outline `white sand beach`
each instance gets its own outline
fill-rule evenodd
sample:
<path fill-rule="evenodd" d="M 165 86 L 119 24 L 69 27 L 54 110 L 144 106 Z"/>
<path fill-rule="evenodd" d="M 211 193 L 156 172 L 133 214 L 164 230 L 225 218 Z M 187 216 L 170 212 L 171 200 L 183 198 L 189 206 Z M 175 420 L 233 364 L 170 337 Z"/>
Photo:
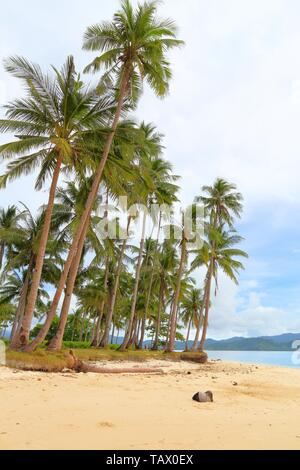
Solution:
<path fill-rule="evenodd" d="M 282 368 L 218 362 L 201 365 L 182 362 L 148 361 L 147 366 L 163 369 L 163 375 L 125 375 L 60 373 L 56 374 L 17 371 L 0 367 L 0 394 L 1 400 L 0 449 L 146 449 L 158 450 L 172 449 L 300 449 L 300 370 Z M 202 404 L 191 401 L 194 392 L 212 390 L 215 402 Z M 131 363 L 110 363 L 109 367 L 136 367 Z"/>

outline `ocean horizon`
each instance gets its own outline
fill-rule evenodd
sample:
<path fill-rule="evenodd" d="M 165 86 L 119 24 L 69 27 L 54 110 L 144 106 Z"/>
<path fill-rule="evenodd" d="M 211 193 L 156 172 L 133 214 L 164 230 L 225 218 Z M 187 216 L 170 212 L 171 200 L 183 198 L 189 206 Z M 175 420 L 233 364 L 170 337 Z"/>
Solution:
<path fill-rule="evenodd" d="M 256 364 L 278 366 L 292 368 L 300 370 L 300 354 L 294 351 L 207 351 L 208 356 L 209 360 L 214 360 L 231 361 L 243 363 Z"/>

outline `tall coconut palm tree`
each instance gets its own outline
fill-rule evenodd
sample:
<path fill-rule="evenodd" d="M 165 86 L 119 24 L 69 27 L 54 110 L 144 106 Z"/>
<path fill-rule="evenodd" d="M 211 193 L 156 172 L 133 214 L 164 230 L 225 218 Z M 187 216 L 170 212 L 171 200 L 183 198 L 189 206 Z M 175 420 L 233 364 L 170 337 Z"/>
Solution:
<path fill-rule="evenodd" d="M 234 247 L 244 239 L 237 235 L 234 230 L 228 231 L 222 226 L 217 229 L 210 226 L 208 228 L 208 240 L 201 249 L 193 261 L 192 265 L 192 269 L 201 266 L 205 263 L 207 267 L 207 272 L 205 284 L 204 299 L 205 312 L 204 316 L 202 336 L 199 347 L 199 351 L 203 351 L 206 339 L 208 325 L 212 283 L 214 278 L 216 287 L 216 293 L 218 288 L 218 272 L 220 269 L 236 284 L 238 284 L 238 275 L 240 270 L 244 269 L 243 263 L 236 258 L 248 258 L 247 252 Z"/>
<path fill-rule="evenodd" d="M 84 208 L 85 203 L 91 184 L 90 178 L 81 178 L 80 183 L 69 182 L 66 187 L 57 189 L 57 205 L 53 215 L 69 221 L 63 231 L 68 233 L 72 240 L 72 235 L 76 228 L 82 212 Z M 81 241 L 78 247 L 78 251 L 74 259 L 71 267 L 66 285 L 65 293 L 58 326 L 56 333 L 51 340 L 47 349 L 54 350 L 61 350 L 62 343 L 72 297 L 79 266 L 88 250 L 84 250 L 86 238 L 82 237 Z M 87 240 L 92 238 L 97 239 L 91 218 L 87 220 L 87 226 L 85 232 L 85 237 L 87 234 Z M 95 199 L 94 209 L 98 208 L 101 201 L 100 195 Z"/>
<path fill-rule="evenodd" d="M 126 192 L 128 206 L 131 207 L 138 203 L 143 201 L 140 196 L 141 191 L 147 182 L 149 186 L 149 178 L 153 179 L 153 173 L 149 176 L 142 169 L 144 162 L 149 161 L 149 157 L 154 160 L 159 159 L 162 149 L 161 141 L 162 137 L 156 130 L 154 126 L 143 122 L 140 127 L 141 134 L 143 137 L 140 141 L 135 150 L 134 159 L 132 162 L 132 172 L 133 180 L 125 183 L 123 187 Z M 134 218 L 132 214 L 128 215 L 126 235 L 121 246 L 119 256 L 117 267 L 117 271 L 111 301 L 107 318 L 105 333 L 101 343 L 102 348 L 108 345 L 109 335 L 117 293 L 119 286 L 119 281 L 123 263 L 123 259 L 127 246 L 128 241 L 127 240 L 129 233 L 131 223 Z M 135 298 L 132 302 L 136 302 Z"/>
<path fill-rule="evenodd" d="M 184 223 L 184 216 L 182 213 L 182 222 L 180 227 L 174 227 L 175 229 L 179 228 L 181 233 L 180 248 L 180 258 L 174 294 L 174 296 L 171 307 L 170 317 L 170 321 L 169 338 L 165 350 L 169 352 L 173 351 L 175 343 L 178 312 L 179 300 L 181 288 L 181 284 L 185 269 L 186 270 L 188 253 L 187 246 L 188 241 Z"/>
<path fill-rule="evenodd" d="M 107 70 L 102 78 L 102 84 L 113 86 L 117 91 L 117 104 L 115 114 L 110 126 L 110 131 L 107 138 L 98 167 L 94 175 L 94 181 L 79 225 L 67 258 L 56 293 L 53 300 L 53 306 L 49 315 L 49 323 L 54 316 L 67 279 L 68 273 L 77 250 L 78 244 L 98 190 L 116 131 L 126 100 L 135 99 L 145 79 L 159 97 L 164 97 L 168 91 L 168 87 L 171 76 L 170 65 L 166 56 L 167 51 L 184 43 L 176 39 L 176 28 L 174 22 L 170 20 L 160 21 L 156 18 L 157 4 L 153 1 L 138 5 L 135 11 L 128 0 L 123 0 L 120 11 L 115 14 L 111 23 L 107 22 L 89 27 L 85 33 L 83 46 L 85 50 L 100 51 L 101 55 L 96 58 L 85 70 L 96 72 L 103 68 Z M 33 350 L 44 338 L 45 330 L 26 350 Z"/>
<path fill-rule="evenodd" d="M 211 243 L 212 252 L 214 252 L 216 240 L 209 240 L 209 234 L 215 235 L 218 230 L 222 231 L 225 223 L 229 228 L 233 228 L 234 218 L 240 218 L 242 213 L 243 207 L 242 203 L 243 199 L 241 193 L 238 192 L 236 186 L 219 177 L 212 186 L 203 186 L 202 190 L 205 194 L 196 198 L 196 202 L 200 202 L 204 205 L 205 211 L 205 215 L 207 219 L 206 231 L 208 235 L 209 243 Z M 198 259 L 198 266 L 202 255 L 202 264 L 206 264 L 207 268 L 207 272 L 205 280 L 204 297 L 202 308 L 200 312 L 202 318 L 204 308 L 208 313 L 210 305 L 210 299 L 211 281 L 213 274 L 213 263 L 209 261 L 205 245 Z M 208 324 L 208 317 L 205 316 L 201 342 L 200 343 L 200 350 L 203 350 Z M 200 333 L 198 324 L 193 350 L 195 349 Z"/>
<path fill-rule="evenodd" d="M 158 349 L 160 332 L 161 324 L 161 315 L 165 298 L 168 294 L 168 290 L 173 288 L 173 274 L 175 269 L 178 265 L 179 261 L 178 259 L 176 247 L 171 240 L 165 240 L 160 249 L 157 257 L 155 261 L 154 282 L 158 284 L 159 288 L 157 312 L 155 324 L 156 324 L 155 333 L 152 349 L 157 350 Z"/>
<path fill-rule="evenodd" d="M 236 185 L 232 184 L 221 178 L 218 178 L 212 186 L 203 186 L 202 190 L 205 194 L 196 198 L 196 202 L 200 202 L 204 205 L 206 213 L 210 215 L 210 223 L 215 229 L 225 223 L 227 223 L 229 227 L 232 227 L 235 218 L 240 218 L 243 208 L 242 202 L 244 197 L 237 190 Z"/>
<path fill-rule="evenodd" d="M 143 181 L 143 185 L 139 194 L 141 201 L 146 207 L 152 216 L 151 211 L 154 202 L 157 203 L 166 203 L 167 195 L 169 199 L 167 202 L 175 200 L 175 194 L 178 188 L 172 182 L 178 178 L 172 174 L 172 168 L 170 164 L 159 157 L 146 154 L 142 156 L 140 173 Z M 134 325 L 136 304 L 137 303 L 138 291 L 140 279 L 145 241 L 145 233 L 146 215 L 144 212 L 143 217 L 143 225 L 142 234 L 136 268 L 136 283 L 134 293 L 132 299 L 132 304 L 130 320 L 124 339 L 120 349 L 122 351 L 126 349 L 129 344 L 132 333 L 132 326 Z M 143 324 L 145 321 L 145 315 L 144 313 Z"/>
<path fill-rule="evenodd" d="M 125 178 L 133 178 L 133 172 L 129 154 L 134 153 L 141 143 L 141 134 L 135 123 L 131 121 L 123 121 L 120 125 L 103 174 L 103 181 L 106 187 L 106 206 L 108 206 L 109 196 L 113 199 L 124 192 L 124 182 Z M 81 235 L 76 254 L 72 262 L 67 280 L 63 304 L 57 333 L 52 339 L 48 348 L 52 350 L 59 350 L 62 345 L 63 336 L 76 279 L 77 274 L 81 260 L 86 237 L 93 238 L 97 245 L 97 235 L 91 228 L 92 217 L 90 216 L 86 221 L 84 229 Z M 79 179 L 81 187 L 78 194 L 74 184 L 68 188 L 72 189 L 71 194 L 62 201 L 62 205 L 64 209 L 77 201 L 75 205 L 75 213 L 73 223 L 74 228 L 73 233 L 76 233 L 76 229 L 80 220 L 92 182 L 91 178 L 87 179 L 79 173 Z M 84 139 L 86 150 L 90 154 L 92 159 L 96 157 L 96 149 L 103 147 L 103 130 L 99 132 L 85 133 Z M 93 344 L 96 345 L 98 336 L 100 323 L 103 315 L 104 305 L 104 300 L 101 305 L 99 312 Z M 49 329 L 51 325 L 47 318 L 46 322 L 39 334 L 44 334 L 44 330 Z M 99 206 L 99 196 L 97 196 L 93 206 L 94 210 Z M 105 210 L 104 219 L 108 218 Z M 131 151 L 127 152 L 130 145 Z M 105 276 L 105 283 L 108 281 Z"/>
<path fill-rule="evenodd" d="M 192 326 L 197 326 L 199 321 L 201 322 L 201 319 L 199 317 L 199 309 L 201 309 L 203 299 L 203 295 L 202 290 L 194 287 L 188 289 L 183 298 L 181 304 L 181 319 L 187 329 L 186 344 L 185 348 L 187 352 L 189 349 L 189 339 Z"/>
<path fill-rule="evenodd" d="M 96 94 L 95 89 L 84 88 L 83 84 L 76 72 L 73 58 L 69 57 L 60 72 L 54 68 L 54 77 L 44 74 L 38 65 L 33 64 L 21 57 L 11 57 L 5 61 L 6 70 L 16 77 L 22 79 L 25 84 L 27 94 L 26 98 L 16 100 L 6 106 L 6 119 L 0 121 L 0 132 L 18 132 L 18 140 L 4 144 L 0 148 L 0 158 L 10 159 L 15 158 L 7 165 L 7 172 L 1 178 L 0 182 L 2 187 L 9 181 L 31 172 L 36 168 L 40 168 L 35 188 L 40 189 L 51 174 L 51 183 L 43 227 L 40 238 L 26 310 L 20 331 L 19 346 L 27 344 L 41 276 L 49 232 L 57 184 L 62 169 L 66 172 L 83 163 L 85 157 L 83 148 L 80 144 L 81 137 L 84 132 L 103 125 L 107 120 L 110 110 L 110 104 L 107 98 L 103 99 Z"/>

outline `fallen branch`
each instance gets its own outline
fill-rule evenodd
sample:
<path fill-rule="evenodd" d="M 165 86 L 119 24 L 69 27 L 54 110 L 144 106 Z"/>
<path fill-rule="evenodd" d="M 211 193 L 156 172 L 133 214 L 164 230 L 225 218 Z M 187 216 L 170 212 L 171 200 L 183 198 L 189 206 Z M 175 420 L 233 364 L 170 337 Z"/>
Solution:
<path fill-rule="evenodd" d="M 165 372 L 161 369 L 153 368 L 122 368 L 118 369 L 114 368 L 108 368 L 102 367 L 92 366 L 78 359 L 74 354 L 72 350 L 69 351 L 70 359 L 74 364 L 69 368 L 79 373 L 87 373 L 92 372 L 90 373 L 107 374 L 149 374 L 147 373 L 154 374 L 162 374 Z"/>

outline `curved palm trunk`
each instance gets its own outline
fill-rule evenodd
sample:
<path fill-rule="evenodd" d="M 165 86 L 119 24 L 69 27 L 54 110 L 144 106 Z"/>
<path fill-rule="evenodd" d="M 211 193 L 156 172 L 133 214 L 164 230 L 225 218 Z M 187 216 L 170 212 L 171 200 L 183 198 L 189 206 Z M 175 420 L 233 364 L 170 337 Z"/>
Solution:
<path fill-rule="evenodd" d="M 153 350 L 155 351 L 158 350 L 159 337 L 160 333 L 161 319 L 161 309 L 163 301 L 163 281 L 161 280 L 160 288 L 159 299 L 158 309 L 156 326 L 155 333 L 155 337 L 152 349 Z"/>
<path fill-rule="evenodd" d="M 54 204 L 56 190 L 62 162 L 62 156 L 59 156 L 57 160 L 52 179 L 46 212 L 37 254 L 36 259 L 35 267 L 32 278 L 31 286 L 21 327 L 18 333 L 18 338 L 15 339 L 14 343 L 16 347 L 20 348 L 28 344 L 29 340 L 29 335 L 36 302 L 41 278 L 44 260 L 51 224 L 52 215 Z"/>
<path fill-rule="evenodd" d="M 185 351 L 188 352 L 189 350 L 188 344 L 189 340 L 190 333 L 192 321 L 192 316 L 189 321 L 187 334 L 186 341 Z"/>
<path fill-rule="evenodd" d="M 119 98 L 115 115 L 112 125 L 112 129 L 109 134 L 103 150 L 102 158 L 95 174 L 91 190 L 87 199 L 84 211 L 81 217 L 78 228 L 75 235 L 66 261 L 64 267 L 52 304 L 45 323 L 39 333 L 36 339 L 24 349 L 27 351 L 32 351 L 36 349 L 38 345 L 42 343 L 48 332 L 56 313 L 57 308 L 62 294 L 73 259 L 76 254 L 77 249 L 85 223 L 92 209 L 93 204 L 97 195 L 105 166 L 115 135 L 121 114 L 130 76 L 130 69 L 125 69 L 121 82 Z"/>
<path fill-rule="evenodd" d="M 136 305 L 137 300 L 139 283 L 142 264 L 142 256 L 144 248 L 145 240 L 146 218 L 146 211 L 143 216 L 143 221 L 142 236 L 140 246 L 139 253 L 136 270 L 135 283 L 133 295 L 132 300 L 131 311 L 128 325 L 126 333 L 122 344 L 119 351 L 124 351 L 128 346 L 129 341 L 132 333 L 132 329 L 134 321 Z"/>
<path fill-rule="evenodd" d="M 48 350 L 56 351 L 61 350 L 62 347 L 64 334 L 69 312 L 72 296 L 81 259 L 84 246 L 85 239 L 90 223 L 90 219 L 88 218 L 85 224 L 84 230 L 81 237 L 76 255 L 72 263 L 69 273 L 65 292 L 64 301 L 62 306 L 59 324 L 55 335 L 50 342 L 48 346 Z"/>
<path fill-rule="evenodd" d="M 207 333 L 208 323 L 208 319 L 210 303 L 211 282 L 212 280 L 212 270 L 213 264 L 211 260 L 210 264 L 208 276 L 207 281 L 207 290 L 205 298 L 205 312 L 203 328 L 202 335 L 199 347 L 199 351 L 203 351 L 204 349 Z"/>
<path fill-rule="evenodd" d="M 122 270 L 123 263 L 123 259 L 127 244 L 127 238 L 123 240 L 122 248 L 119 256 L 116 275 L 110 305 L 109 303 L 109 308 L 107 316 L 104 334 L 99 347 L 107 347 L 109 340 L 109 336 L 115 305 L 118 291 L 119 287 L 119 283 Z M 127 237 L 129 231 L 131 220 L 129 216 L 127 224 Z"/>
<path fill-rule="evenodd" d="M 182 276 L 183 276 L 184 267 L 186 256 L 186 242 L 184 236 L 182 240 L 181 256 L 176 285 L 175 295 L 172 308 L 170 319 L 170 329 L 169 340 L 166 349 L 167 352 L 172 352 L 174 349 L 176 336 L 177 318 L 178 307 Z"/>

